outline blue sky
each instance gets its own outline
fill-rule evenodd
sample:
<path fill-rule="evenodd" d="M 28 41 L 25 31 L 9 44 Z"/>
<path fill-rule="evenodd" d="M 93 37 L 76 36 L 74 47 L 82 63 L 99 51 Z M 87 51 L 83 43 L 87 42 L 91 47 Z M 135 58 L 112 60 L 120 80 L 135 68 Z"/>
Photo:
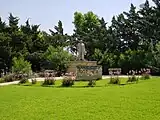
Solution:
<path fill-rule="evenodd" d="M 117 15 L 122 12 L 124 11 L 128 11 L 130 7 L 131 2 L 132 3 L 138 7 L 140 7 L 138 6 L 146 0 L 1 0 L 0 9 L 0 16 L 1 16 L 3 20 L 7 21 L 9 13 L 13 13 L 13 15 L 18 16 L 20 19 L 20 24 L 24 24 L 27 19 L 30 18 L 31 25 L 32 24 L 41 24 L 40 28 L 43 30 L 48 31 L 48 29 L 53 29 L 55 24 L 57 24 L 58 20 L 62 20 L 64 27 L 64 31 L 69 34 L 73 32 L 74 25 L 73 24 L 72 25 L 74 12 L 78 11 L 84 13 L 89 12 L 87 11 L 92 11 L 100 17 L 104 17 L 104 19 L 109 23 L 113 15 Z"/>

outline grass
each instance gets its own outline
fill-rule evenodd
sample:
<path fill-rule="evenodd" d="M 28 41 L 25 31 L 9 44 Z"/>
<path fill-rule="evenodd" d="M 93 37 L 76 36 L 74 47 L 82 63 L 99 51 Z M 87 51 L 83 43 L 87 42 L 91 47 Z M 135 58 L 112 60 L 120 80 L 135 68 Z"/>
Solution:
<path fill-rule="evenodd" d="M 160 120 L 160 78 L 153 78 L 153 79 L 141 81 L 137 84 L 130 84 L 122 86 L 120 85 L 107 85 L 108 80 L 103 80 L 97 81 L 97 87 L 92 87 L 88 88 L 83 86 L 86 86 L 88 82 L 77 82 L 74 86 L 70 88 L 58 87 L 61 83 L 60 81 L 56 81 L 56 88 L 50 87 L 42 87 L 40 82 L 36 85 L 30 86 L 30 83 L 27 83 L 26 86 L 22 85 L 13 85 L 2 87 L 0 87 L 0 120 L 121 120 L 129 120 L 127 119 L 134 120 Z"/>

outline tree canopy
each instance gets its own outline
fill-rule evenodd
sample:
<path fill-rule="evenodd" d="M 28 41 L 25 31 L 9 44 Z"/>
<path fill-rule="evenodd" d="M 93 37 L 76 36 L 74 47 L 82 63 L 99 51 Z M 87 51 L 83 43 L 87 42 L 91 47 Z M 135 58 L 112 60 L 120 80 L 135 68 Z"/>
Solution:
<path fill-rule="evenodd" d="M 132 3 L 129 10 L 112 17 L 111 25 L 108 25 L 104 18 L 97 15 L 90 11 L 86 13 L 76 12 L 74 14 L 74 19 L 73 23 L 75 27 L 72 35 L 68 35 L 68 34 L 64 32 L 63 24 L 61 20 L 58 21 L 58 24 L 51 28 L 48 33 L 39 29 L 40 25 L 32 25 L 29 20 L 30 19 L 26 20 L 25 24 L 19 26 L 19 18 L 9 13 L 8 24 L 0 18 L 0 70 L 4 70 L 6 72 L 10 72 L 12 69 L 12 63 L 13 58 L 23 57 L 26 60 L 31 63 L 32 71 L 38 71 L 45 69 L 44 65 L 47 60 L 52 61 L 53 69 L 61 71 L 60 65 L 63 68 L 66 61 L 70 60 L 70 54 L 63 51 L 63 48 L 68 47 L 70 48 L 71 52 L 76 53 L 76 46 L 79 40 L 83 40 L 86 46 L 87 53 L 85 57 L 88 60 L 96 60 L 101 65 L 105 68 L 114 67 L 121 67 L 124 73 L 131 69 L 139 69 L 144 67 L 148 67 L 152 69 L 152 72 L 160 72 L 159 68 L 160 64 L 159 60 L 160 54 L 159 46 L 160 40 L 160 0 L 152 0 L 155 5 L 151 6 L 148 0 L 147 0 L 141 9 L 137 9 Z"/>

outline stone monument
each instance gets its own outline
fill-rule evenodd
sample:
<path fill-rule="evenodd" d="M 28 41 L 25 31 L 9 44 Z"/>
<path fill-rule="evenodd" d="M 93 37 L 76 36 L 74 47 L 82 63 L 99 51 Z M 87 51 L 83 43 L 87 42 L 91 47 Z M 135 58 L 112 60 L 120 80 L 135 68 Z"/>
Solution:
<path fill-rule="evenodd" d="M 84 55 L 86 55 L 86 52 L 84 42 L 83 44 L 82 40 L 78 43 L 77 48 L 78 59 L 80 62 L 80 60 L 84 61 L 85 59 L 84 60 Z"/>
<path fill-rule="evenodd" d="M 67 71 L 68 72 L 72 72 L 76 74 L 76 80 L 94 80 L 101 79 L 102 77 L 102 67 L 96 64 L 98 63 L 95 61 L 89 61 L 85 60 L 84 56 L 86 55 L 85 45 L 82 41 L 81 39 L 80 41 L 77 45 L 77 61 L 72 61 L 69 63 L 69 67 Z"/>

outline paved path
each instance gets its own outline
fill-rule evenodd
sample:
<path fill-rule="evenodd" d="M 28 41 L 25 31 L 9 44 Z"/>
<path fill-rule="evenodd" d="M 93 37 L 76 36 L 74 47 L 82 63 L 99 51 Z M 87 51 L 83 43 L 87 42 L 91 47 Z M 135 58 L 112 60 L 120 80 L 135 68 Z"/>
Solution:
<path fill-rule="evenodd" d="M 20 82 L 18 81 L 12 81 L 14 82 L 1 83 L 0 82 L 0 86 L 4 86 L 14 84 L 18 84 Z M 44 78 L 36 78 L 38 82 L 39 81 L 44 81 Z M 102 79 L 106 79 L 111 77 L 110 76 L 102 76 Z M 62 79 L 62 77 L 57 77 L 54 79 L 58 80 Z M 118 76 L 124 78 L 129 77 L 127 76 Z M 29 82 L 31 82 L 31 79 L 29 79 Z"/>
<path fill-rule="evenodd" d="M 18 81 L 12 81 L 14 82 L 1 83 L 0 82 L 0 86 L 4 86 L 8 85 L 17 84 L 20 82 Z M 36 78 L 38 82 L 39 81 L 44 81 L 45 78 Z M 57 77 L 54 79 L 58 80 L 62 79 L 62 77 Z M 29 82 L 31 82 L 31 79 L 29 79 Z"/>

